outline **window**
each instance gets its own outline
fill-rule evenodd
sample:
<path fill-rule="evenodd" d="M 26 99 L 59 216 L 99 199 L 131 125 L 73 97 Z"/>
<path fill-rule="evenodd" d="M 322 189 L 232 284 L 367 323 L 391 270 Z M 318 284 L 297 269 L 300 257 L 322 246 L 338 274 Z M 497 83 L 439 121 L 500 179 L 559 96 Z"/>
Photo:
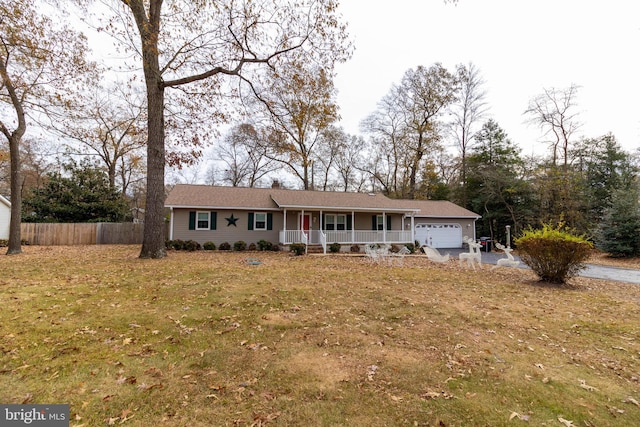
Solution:
<path fill-rule="evenodd" d="M 209 220 L 210 220 L 209 212 L 197 212 L 196 229 L 197 230 L 208 230 L 210 224 Z"/>
<path fill-rule="evenodd" d="M 267 230 L 267 214 L 265 213 L 255 213 L 254 218 L 255 222 L 254 227 L 255 230 Z"/>
<path fill-rule="evenodd" d="M 216 230 L 217 212 L 213 211 L 209 212 L 203 211 L 190 211 L 189 214 L 188 230 Z"/>
<path fill-rule="evenodd" d="M 342 231 L 347 229 L 347 218 L 345 214 L 337 214 L 339 215 L 331 214 L 326 214 L 325 217 L 325 230 L 330 231 L 337 230 Z"/>
<path fill-rule="evenodd" d="M 384 229 L 384 218 L 382 215 L 378 215 L 376 216 L 377 230 L 383 231 Z"/>

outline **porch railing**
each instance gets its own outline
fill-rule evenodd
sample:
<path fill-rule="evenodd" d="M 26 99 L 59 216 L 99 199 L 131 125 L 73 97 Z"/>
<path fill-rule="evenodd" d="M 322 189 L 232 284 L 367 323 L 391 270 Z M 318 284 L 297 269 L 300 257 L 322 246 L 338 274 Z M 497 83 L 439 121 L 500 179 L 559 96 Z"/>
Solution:
<path fill-rule="evenodd" d="M 384 243 L 394 244 L 407 243 L 412 243 L 412 236 L 411 231 L 399 231 L 391 230 L 387 231 L 365 230 L 324 231 L 314 230 L 310 230 L 305 232 L 301 230 L 288 230 L 279 232 L 280 243 L 285 244 L 297 243 L 322 244 L 323 247 L 330 243 L 351 244 Z"/>

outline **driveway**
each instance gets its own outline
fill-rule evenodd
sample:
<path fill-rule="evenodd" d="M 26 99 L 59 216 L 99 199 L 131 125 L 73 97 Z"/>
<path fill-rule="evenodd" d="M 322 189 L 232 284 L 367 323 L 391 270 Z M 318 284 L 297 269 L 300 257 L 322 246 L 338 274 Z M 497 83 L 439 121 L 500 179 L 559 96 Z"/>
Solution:
<path fill-rule="evenodd" d="M 606 280 L 640 284 L 640 270 L 633 269 L 604 266 L 593 264 L 587 264 L 586 268 L 579 273 L 579 276 Z M 483 264 L 496 264 L 498 259 L 506 258 L 506 255 L 501 251 L 494 251 L 488 252 L 482 251 L 482 260 Z M 452 257 L 457 259 L 459 254 L 468 250 L 458 248 L 450 249 L 438 249 L 443 254 L 450 253 Z M 525 264 L 521 263 L 519 268 L 529 268 Z M 518 256 L 514 255 L 514 259 L 519 260 Z"/>

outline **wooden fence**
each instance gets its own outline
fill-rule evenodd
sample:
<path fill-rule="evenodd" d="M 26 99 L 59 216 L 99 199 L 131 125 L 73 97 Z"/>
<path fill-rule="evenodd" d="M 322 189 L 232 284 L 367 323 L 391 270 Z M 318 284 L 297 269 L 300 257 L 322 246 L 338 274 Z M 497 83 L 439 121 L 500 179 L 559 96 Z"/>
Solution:
<path fill-rule="evenodd" d="M 53 246 L 56 245 L 83 245 L 106 244 L 142 244 L 143 224 L 135 223 L 21 223 L 21 238 L 30 244 L 35 245 Z"/>

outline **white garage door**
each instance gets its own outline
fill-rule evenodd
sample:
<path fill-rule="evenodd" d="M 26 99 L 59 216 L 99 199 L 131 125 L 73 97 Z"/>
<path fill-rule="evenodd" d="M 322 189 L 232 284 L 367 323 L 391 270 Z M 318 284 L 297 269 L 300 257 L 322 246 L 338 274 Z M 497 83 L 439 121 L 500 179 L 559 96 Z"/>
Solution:
<path fill-rule="evenodd" d="M 462 248 L 462 230 L 461 225 L 456 223 L 448 224 L 418 223 L 415 227 L 415 237 L 420 245 L 427 245 L 436 248 Z"/>

